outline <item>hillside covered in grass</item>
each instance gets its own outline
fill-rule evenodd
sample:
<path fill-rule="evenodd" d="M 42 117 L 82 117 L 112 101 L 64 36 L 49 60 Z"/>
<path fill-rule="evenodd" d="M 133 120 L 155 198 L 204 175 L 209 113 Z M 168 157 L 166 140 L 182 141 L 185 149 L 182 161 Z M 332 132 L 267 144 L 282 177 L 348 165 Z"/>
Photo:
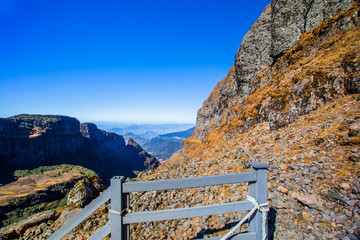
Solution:
<path fill-rule="evenodd" d="M 72 189 L 76 182 L 87 177 L 96 176 L 96 173 L 88 169 L 78 166 L 63 164 L 64 165 L 44 166 L 30 170 L 19 170 L 15 171 L 16 181 L 2 186 L 0 188 L 0 226 L 4 227 L 10 224 L 15 223 L 36 213 L 43 211 L 65 206 L 67 193 Z"/>

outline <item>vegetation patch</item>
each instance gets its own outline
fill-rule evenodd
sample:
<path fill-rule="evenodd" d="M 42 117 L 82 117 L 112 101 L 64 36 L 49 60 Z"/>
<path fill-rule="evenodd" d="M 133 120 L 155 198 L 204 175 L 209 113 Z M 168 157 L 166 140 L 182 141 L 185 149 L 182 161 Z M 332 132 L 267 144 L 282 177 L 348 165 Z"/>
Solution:
<path fill-rule="evenodd" d="M 60 120 L 60 117 L 56 115 L 42 115 L 24 114 L 19 114 L 21 115 L 16 115 L 11 117 L 11 119 L 25 121 L 31 122 L 29 121 L 47 122 L 56 122 Z"/>
<path fill-rule="evenodd" d="M 35 214 L 43 211 L 50 210 L 63 207 L 66 205 L 67 198 L 66 196 L 60 200 L 57 200 L 46 203 L 41 203 L 27 207 L 23 208 L 18 208 L 5 214 L 5 220 L 2 221 L 2 226 L 5 227 L 12 224 L 16 223 L 21 220 L 25 219 Z"/>
<path fill-rule="evenodd" d="M 49 166 L 41 166 L 37 168 L 31 170 L 27 169 L 21 170 L 17 170 L 14 172 L 14 176 L 18 178 L 27 176 L 32 175 L 38 175 L 55 170 L 60 170 L 58 169 L 64 170 L 55 173 L 50 176 L 52 177 L 56 177 L 60 176 L 67 171 L 75 169 L 81 169 L 81 172 L 85 178 L 86 177 L 95 176 L 96 174 L 94 171 L 87 169 L 77 165 L 63 164 L 59 165 Z"/>
<path fill-rule="evenodd" d="M 65 164 L 52 166 L 43 166 L 30 170 L 27 169 L 15 171 L 14 175 L 18 178 L 17 181 L 1 186 L 0 191 L 0 227 L 2 227 L 15 223 L 32 215 L 43 211 L 58 208 L 65 206 L 67 194 L 79 180 L 87 177 L 96 176 L 96 173 L 90 170 L 80 166 Z"/>

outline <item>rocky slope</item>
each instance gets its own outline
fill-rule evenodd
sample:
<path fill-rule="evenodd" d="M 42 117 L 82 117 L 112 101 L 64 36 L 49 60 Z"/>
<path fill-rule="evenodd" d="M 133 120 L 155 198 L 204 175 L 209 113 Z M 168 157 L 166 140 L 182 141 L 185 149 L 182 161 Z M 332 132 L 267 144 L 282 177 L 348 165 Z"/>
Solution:
<path fill-rule="evenodd" d="M 269 199 L 272 207 L 270 218 L 270 232 L 274 239 L 349 239 L 355 239 L 359 238 L 360 216 L 360 186 L 359 153 L 360 95 L 353 95 L 336 100 L 307 115 L 300 117 L 288 127 L 275 130 L 270 130 L 268 122 L 258 124 L 250 130 L 229 141 L 224 141 L 220 144 L 210 144 L 208 149 L 196 150 L 200 158 L 184 156 L 177 157 L 162 165 L 154 172 L 140 175 L 138 180 L 146 180 L 222 174 L 246 171 L 250 170 L 248 163 L 255 161 L 267 163 L 271 166 L 268 176 Z M 134 196 L 133 201 L 134 209 L 159 209 L 173 207 L 182 207 L 211 204 L 234 201 L 244 199 L 247 193 L 246 185 L 227 185 L 222 187 L 204 188 L 182 191 L 174 191 L 140 194 Z M 160 236 L 164 239 L 177 239 L 172 237 L 186 233 L 186 239 L 202 235 L 211 236 L 224 234 L 223 228 L 228 224 L 241 218 L 242 214 L 234 215 L 213 216 L 209 218 L 202 218 L 172 222 L 172 227 L 164 222 L 138 225 L 134 234 L 138 231 L 147 239 L 156 239 Z M 169 229 L 166 234 L 162 231 L 149 231 L 148 229 L 161 229 L 165 227 Z M 190 226 L 199 227 L 195 232 Z M 148 206 L 143 205 L 147 200 Z M 147 238 L 152 235 L 157 237 Z M 157 196 L 154 201 L 153 195 Z"/>
<path fill-rule="evenodd" d="M 300 117 L 288 127 L 271 131 L 267 122 L 256 125 L 252 130 L 242 134 L 231 141 L 224 141 L 222 144 L 202 152 L 202 158 L 192 158 L 180 156 L 165 163 L 156 169 L 140 173 L 136 180 L 156 180 L 233 173 L 250 170 L 248 162 L 259 161 L 267 163 L 271 166 L 268 176 L 269 199 L 272 207 L 269 226 L 270 239 L 355 239 L 359 238 L 360 214 L 359 210 L 360 196 L 359 144 L 360 128 L 360 94 L 348 96 L 327 104 L 305 116 Z M 246 183 L 229 185 L 181 190 L 138 193 L 131 195 L 131 204 L 133 211 L 140 211 L 205 205 L 244 200 L 248 190 Z M 206 217 L 131 225 L 132 239 L 191 239 L 197 237 L 223 236 L 229 228 L 243 217 L 242 213 Z M 65 239 L 85 239 L 107 222 L 107 208 L 105 205 L 93 216 L 72 233 Z M 46 225 L 34 227 L 27 231 L 42 239 L 60 226 L 51 222 Z M 45 235 L 39 229 L 48 229 Z"/>
<path fill-rule="evenodd" d="M 104 179 L 109 180 L 113 175 L 135 176 L 133 172 L 135 170 L 141 171 L 150 167 L 157 167 L 158 161 L 149 154 L 145 154 L 141 148 L 132 149 L 133 144 L 127 145 L 122 136 L 104 131 L 97 128 L 95 124 L 89 123 L 80 124 L 78 120 L 70 117 L 54 115 L 28 115 L 24 114 L 4 119 L 0 119 L 0 164 L 5 167 L 1 169 L 1 180 L 4 182 L 11 180 L 12 170 L 19 169 L 29 169 L 44 165 L 58 164 L 67 163 L 81 165 L 94 170 Z"/>
<path fill-rule="evenodd" d="M 267 121 L 271 118 L 277 118 L 279 106 L 274 106 L 272 111 L 260 112 L 261 117 L 253 119 L 251 115 L 244 113 L 242 117 L 240 111 L 254 100 L 246 97 L 259 95 L 256 91 L 263 87 L 270 89 L 274 86 L 268 86 L 270 81 L 279 82 L 276 77 L 285 78 L 280 74 L 298 60 L 297 55 L 301 54 L 306 62 L 306 55 L 310 56 L 317 51 L 318 47 L 332 51 L 328 47 L 331 41 L 327 45 L 319 45 L 336 33 L 328 28 L 309 39 L 304 39 L 293 52 L 288 54 L 288 61 L 284 61 L 283 64 L 279 63 L 279 58 L 284 55 L 286 51 L 292 48 L 294 43 L 298 41 L 301 34 L 307 32 L 324 21 L 336 15 L 349 7 L 352 1 L 323 1 L 319 0 L 307 1 L 299 1 L 295 0 L 287 1 L 278 0 L 272 2 L 263 12 L 257 21 L 250 29 L 243 39 L 236 55 L 234 67 L 230 70 L 228 75 L 218 84 L 198 112 L 196 130 L 194 139 L 204 140 L 212 130 L 222 125 L 227 125 L 233 117 L 241 117 L 244 122 L 245 128 L 254 123 Z M 306 69 L 301 69 L 299 65 L 296 70 L 304 72 L 309 69 L 308 77 L 317 77 L 318 70 L 321 78 L 327 78 L 326 68 Z M 282 97 L 280 89 L 272 94 L 267 94 L 268 99 L 260 99 L 258 100 L 276 103 L 277 101 L 286 100 L 286 96 Z M 298 95 L 295 91 L 291 91 L 296 94 L 295 99 L 291 99 L 294 103 L 295 112 L 305 108 L 313 103 L 307 102 L 309 96 L 300 102 L 294 102 Z M 346 19 L 336 27 L 339 29 L 348 27 L 352 24 L 357 24 L 350 17 L 348 24 Z M 292 71 L 292 75 L 285 77 L 289 80 L 297 71 Z M 280 117 L 286 119 L 289 114 Z M 297 114 L 305 114 L 304 110 Z M 306 77 L 299 76 L 299 80 Z M 306 84 L 302 81 L 297 84 Z M 346 69 L 339 72 L 345 73 Z M 325 59 L 326 63 L 331 63 Z"/>
<path fill-rule="evenodd" d="M 345 1 L 328 1 L 325 9 L 321 8 L 324 1 L 274 1 L 265 10 L 243 40 L 236 57 L 234 66 L 229 73 L 215 88 L 198 113 L 197 126 L 194 135 L 184 141 L 183 154 L 160 166 L 156 171 L 139 175 L 138 180 L 158 179 L 210 175 L 245 171 L 249 170 L 248 162 L 259 161 L 270 165 L 269 180 L 269 197 L 272 207 L 270 215 L 270 235 L 275 239 L 360 239 L 360 184 L 359 173 L 360 90 L 359 61 L 360 53 L 359 4 Z M 232 201 L 245 198 L 247 186 L 224 186 L 200 189 L 139 194 L 133 197 L 134 209 L 158 209 L 202 205 Z M 189 239 L 196 237 L 223 235 L 226 228 L 243 215 L 232 215 L 214 216 L 207 218 L 133 225 L 133 237 L 148 239 Z M 147 199 L 149 205 L 143 205 Z"/>

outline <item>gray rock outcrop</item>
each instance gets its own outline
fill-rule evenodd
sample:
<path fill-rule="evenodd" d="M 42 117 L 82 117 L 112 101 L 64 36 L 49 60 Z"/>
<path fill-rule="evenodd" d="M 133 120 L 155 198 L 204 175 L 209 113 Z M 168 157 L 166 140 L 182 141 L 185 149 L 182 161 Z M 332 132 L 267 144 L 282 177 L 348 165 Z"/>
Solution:
<path fill-rule="evenodd" d="M 67 197 L 67 206 L 74 207 L 83 207 L 87 205 L 88 204 L 100 194 L 106 187 L 103 183 L 99 177 L 95 176 L 91 177 L 89 177 L 78 182 L 75 185 L 70 191 Z"/>
<path fill-rule="evenodd" d="M 321 0 L 306 0 L 302 1 L 294 0 L 274 0 L 262 13 L 254 25 L 249 30 L 243 39 L 236 54 L 234 66 L 229 72 L 227 76 L 217 85 L 209 97 L 198 112 L 196 128 L 193 138 L 200 140 L 204 140 L 213 129 L 220 126 L 221 121 L 229 122 L 231 118 L 235 115 L 234 108 L 240 104 L 247 97 L 253 93 L 260 87 L 265 85 L 269 79 L 269 76 L 265 76 L 259 82 L 254 83 L 255 78 L 262 75 L 265 71 L 275 64 L 279 58 L 297 42 L 302 34 L 318 26 L 325 20 L 334 17 L 351 6 L 354 0 L 346 0 L 342 1 L 338 0 L 325 1 Z M 267 121 L 268 118 L 274 119 L 280 117 L 272 112 L 255 121 Z"/>
<path fill-rule="evenodd" d="M 301 34 L 314 28 L 324 21 L 337 15 L 341 12 L 349 8 L 353 1 L 351 0 L 306 0 L 301 1 L 297 0 L 274 0 L 271 4 L 271 22 L 272 20 L 271 29 L 271 33 L 272 37 L 271 42 L 271 50 L 270 55 L 275 60 L 284 54 L 284 52 L 291 48 L 296 41 L 298 41 Z"/>

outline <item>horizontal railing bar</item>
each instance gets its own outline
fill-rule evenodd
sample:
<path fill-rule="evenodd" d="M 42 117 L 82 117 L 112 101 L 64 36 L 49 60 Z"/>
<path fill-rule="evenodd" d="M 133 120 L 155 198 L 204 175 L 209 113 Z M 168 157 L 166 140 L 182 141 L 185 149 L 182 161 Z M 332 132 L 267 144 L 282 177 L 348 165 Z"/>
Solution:
<path fill-rule="evenodd" d="M 255 206 L 248 200 L 244 201 L 228 203 L 212 205 L 195 207 L 184 208 L 170 209 L 153 211 L 149 211 L 129 213 L 123 216 L 123 224 L 127 224 L 145 222 L 159 221 L 175 219 L 190 218 L 204 216 L 214 215 L 251 210 Z"/>
<path fill-rule="evenodd" d="M 87 218 L 94 212 L 102 205 L 107 201 L 110 199 L 110 188 L 106 190 L 99 196 L 95 199 L 76 215 L 72 218 L 64 225 L 48 238 L 47 240 L 59 240 L 66 235 L 76 227 L 83 221 Z"/>
<path fill-rule="evenodd" d="M 107 236 L 111 233 L 111 229 L 109 221 L 108 223 L 98 230 L 90 237 L 89 236 L 88 240 L 101 240 Z"/>
<path fill-rule="evenodd" d="M 256 181 L 256 171 L 250 171 L 248 172 L 231 174 L 210 176 L 189 178 L 162 180 L 150 181 L 128 182 L 123 183 L 123 192 L 126 193 L 132 192 L 155 191 L 160 190 L 179 189 L 199 187 L 227 184 L 246 182 L 251 182 Z"/>
<path fill-rule="evenodd" d="M 228 240 L 256 240 L 257 238 L 257 234 L 254 232 L 249 232 L 247 233 L 240 233 L 236 235 L 229 237 Z M 213 237 L 211 238 L 206 238 L 206 240 L 219 240 L 223 237 Z M 203 240 L 201 239 L 193 239 L 196 240 Z"/>

